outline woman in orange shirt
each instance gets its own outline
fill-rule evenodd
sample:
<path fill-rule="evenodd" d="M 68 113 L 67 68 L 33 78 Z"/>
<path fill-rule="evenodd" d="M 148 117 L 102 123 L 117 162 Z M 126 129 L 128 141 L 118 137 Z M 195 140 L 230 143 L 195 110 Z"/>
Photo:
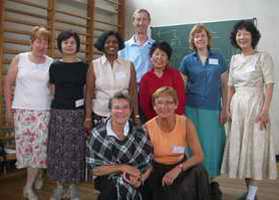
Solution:
<path fill-rule="evenodd" d="M 185 116 L 174 114 L 178 104 L 178 98 L 175 90 L 171 87 L 162 87 L 153 92 L 152 99 L 153 107 L 157 114 L 158 115 L 146 123 L 145 127 L 153 147 L 154 152 L 154 161 L 153 168 L 149 177 L 146 181 L 144 193 L 146 199 L 176 200 L 180 199 L 197 200 L 206 200 L 209 198 L 208 193 L 209 186 L 207 173 L 205 169 L 202 165 L 203 157 L 203 153 L 197 135 L 196 130 L 191 120 Z"/>

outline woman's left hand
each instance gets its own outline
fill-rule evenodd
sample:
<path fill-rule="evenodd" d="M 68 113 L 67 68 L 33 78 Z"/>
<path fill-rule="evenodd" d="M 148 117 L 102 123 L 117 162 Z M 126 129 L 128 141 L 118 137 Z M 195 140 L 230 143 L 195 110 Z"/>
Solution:
<path fill-rule="evenodd" d="M 263 111 L 260 112 L 256 118 L 256 123 L 260 123 L 260 129 L 262 130 L 266 128 L 267 128 L 267 127 L 270 122 L 269 115 L 268 111 L 263 110 Z"/>
<path fill-rule="evenodd" d="M 129 175 L 127 173 L 123 173 L 123 177 L 126 182 L 127 182 L 135 188 L 137 188 L 141 186 L 141 179 L 135 176 Z"/>
<path fill-rule="evenodd" d="M 227 108 L 223 107 L 220 113 L 220 122 L 221 124 L 225 124 L 226 123 L 228 119 L 227 112 Z"/>
<path fill-rule="evenodd" d="M 165 174 L 162 179 L 162 186 L 167 186 L 171 185 L 181 172 L 181 168 L 177 167 L 174 168 Z"/>

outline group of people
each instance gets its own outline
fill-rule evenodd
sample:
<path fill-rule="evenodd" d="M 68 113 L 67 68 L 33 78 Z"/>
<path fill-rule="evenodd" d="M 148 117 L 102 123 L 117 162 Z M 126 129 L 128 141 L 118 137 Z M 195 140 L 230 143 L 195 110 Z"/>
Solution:
<path fill-rule="evenodd" d="M 251 21 L 239 21 L 233 28 L 230 39 L 233 46 L 240 49 L 240 53 L 232 57 L 230 66 L 226 66 L 224 58 L 221 54 L 212 50 L 212 35 L 203 24 L 195 25 L 189 35 L 189 44 L 193 52 L 183 58 L 179 69 L 169 66 L 173 48 L 166 42 L 156 42 L 148 36 L 147 31 L 151 21 L 150 13 L 144 9 L 134 11 L 133 20 L 135 32 L 131 39 L 125 42 L 117 32 L 111 31 L 103 33 L 96 42 L 95 47 L 104 54 L 87 65 L 77 57 L 80 47 L 80 39 L 76 32 L 64 31 L 57 36 L 57 47 L 63 58 L 53 61 L 47 54 L 49 32 L 43 27 L 36 27 L 32 30 L 31 43 L 31 51 L 17 55 L 12 61 L 5 83 L 6 118 L 15 128 L 17 168 L 27 168 L 27 177 L 23 192 L 24 197 L 31 200 L 38 200 L 36 190 L 42 187 L 42 168 L 47 168 L 48 177 L 57 183 L 52 195 L 51 200 L 59 200 L 67 196 L 73 200 L 80 199 L 79 183 L 84 180 L 86 165 L 93 172 L 96 189 L 100 191 L 99 200 L 124 199 L 135 200 L 146 199 L 151 200 L 190 199 L 195 200 L 222 199 L 222 192 L 215 178 L 222 173 L 233 178 L 245 178 L 247 185 L 247 192 L 240 199 L 255 200 L 257 190 L 256 181 L 266 178 L 275 179 L 277 175 L 275 155 L 270 127 L 269 112 L 274 80 L 272 59 L 269 54 L 255 50 L 261 35 Z M 228 121 L 228 133 L 226 138 L 224 125 Z M 12 90 L 15 82 L 14 97 Z"/>

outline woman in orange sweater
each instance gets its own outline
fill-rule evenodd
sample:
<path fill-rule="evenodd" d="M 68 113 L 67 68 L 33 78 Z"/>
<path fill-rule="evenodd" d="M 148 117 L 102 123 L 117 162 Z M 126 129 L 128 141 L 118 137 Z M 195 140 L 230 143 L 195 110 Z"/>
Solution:
<path fill-rule="evenodd" d="M 153 168 L 149 177 L 146 181 L 145 188 L 144 190 L 146 199 L 177 200 L 183 199 L 194 200 L 205 200 L 209 198 L 208 193 L 209 186 L 207 173 L 205 169 L 202 165 L 203 157 L 203 153 L 197 135 L 196 130 L 191 120 L 184 116 L 175 114 L 175 111 L 178 105 L 178 98 L 175 90 L 171 87 L 162 87 L 153 92 L 152 99 L 153 107 L 157 114 L 158 115 L 146 123 L 145 127 L 153 147 L 154 152 L 154 161 Z"/>

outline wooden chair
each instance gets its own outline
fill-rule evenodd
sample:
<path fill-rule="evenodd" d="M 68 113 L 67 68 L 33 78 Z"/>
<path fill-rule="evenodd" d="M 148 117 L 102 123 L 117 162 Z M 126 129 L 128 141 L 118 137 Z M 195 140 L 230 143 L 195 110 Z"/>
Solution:
<path fill-rule="evenodd" d="M 16 161 L 15 144 L 15 139 L 14 130 L 11 128 L 0 128 L 0 143 L 3 144 L 4 149 L 6 153 L 5 154 L 0 156 L 1 171 L 2 172 L 0 173 L 5 175 L 7 172 L 8 168 L 12 161 Z"/>

